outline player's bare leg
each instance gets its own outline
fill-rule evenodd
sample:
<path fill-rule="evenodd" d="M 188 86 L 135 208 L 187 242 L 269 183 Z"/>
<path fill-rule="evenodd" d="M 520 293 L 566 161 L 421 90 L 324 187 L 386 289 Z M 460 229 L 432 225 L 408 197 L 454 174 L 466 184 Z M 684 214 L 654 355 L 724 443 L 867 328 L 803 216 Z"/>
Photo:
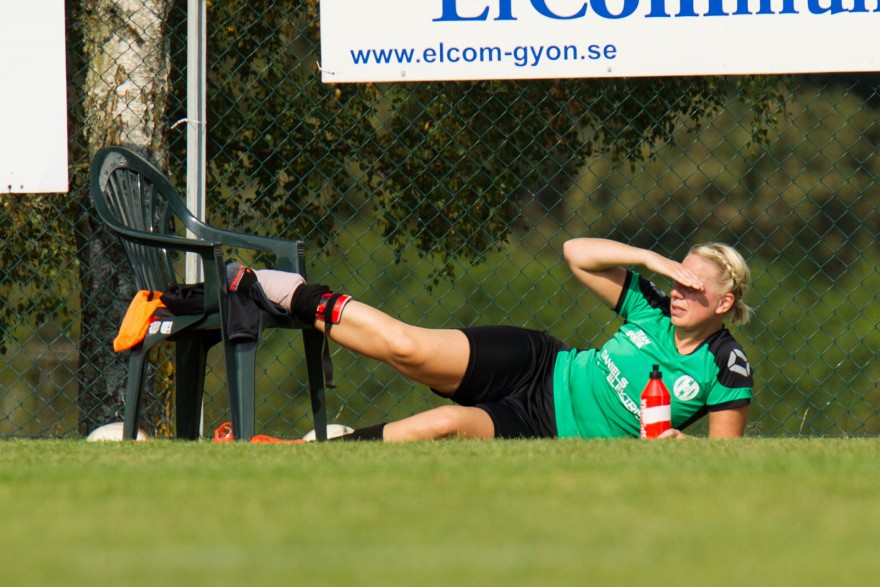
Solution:
<path fill-rule="evenodd" d="M 256 274 L 260 285 L 269 299 L 291 310 L 296 315 L 328 335 L 334 342 L 355 352 L 391 365 L 402 374 L 443 394 L 450 395 L 458 388 L 465 373 L 469 358 L 469 344 L 465 335 L 460 330 L 423 328 L 404 323 L 375 308 L 344 296 L 333 294 L 326 287 L 306 285 L 302 277 L 294 273 L 260 269 Z"/>
<path fill-rule="evenodd" d="M 490 439 L 494 438 L 494 423 L 487 412 L 479 408 L 452 405 L 432 409 L 395 422 L 385 424 L 383 431 L 383 440 L 387 442 L 399 442 L 448 438 L 463 438 Z"/>
<path fill-rule="evenodd" d="M 459 387 L 466 370 L 469 358 L 469 343 L 462 331 L 451 329 L 428 329 L 407 324 L 363 303 L 352 300 L 345 306 L 344 317 L 330 329 L 329 339 L 355 352 L 391 365 L 403 375 L 444 394 L 451 394 Z M 323 333 L 327 326 L 325 322 L 317 320 L 314 326 Z"/>

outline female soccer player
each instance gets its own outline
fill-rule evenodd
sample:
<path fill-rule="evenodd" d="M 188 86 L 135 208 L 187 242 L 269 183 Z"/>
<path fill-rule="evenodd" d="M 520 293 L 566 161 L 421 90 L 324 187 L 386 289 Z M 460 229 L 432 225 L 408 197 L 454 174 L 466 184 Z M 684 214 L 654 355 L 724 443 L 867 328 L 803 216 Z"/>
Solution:
<path fill-rule="evenodd" d="M 305 284 L 299 275 L 270 270 L 255 271 L 266 296 L 325 333 L 331 340 L 355 352 L 383 362 L 455 402 L 397 421 L 356 430 L 342 440 L 410 441 L 451 437 L 474 438 L 552 437 L 614 438 L 640 435 L 639 399 L 653 365 L 658 364 L 672 396 L 672 428 L 665 437 L 683 437 L 682 430 L 708 413 L 710 438 L 742 437 L 753 387 L 752 369 L 741 347 L 724 325 L 746 324 L 752 312 L 743 301 L 751 275 L 741 255 L 734 248 L 718 243 L 695 246 L 680 264 L 655 252 L 604 239 L 578 238 L 564 243 L 564 256 L 577 280 L 625 320 L 623 325 L 602 347 L 585 350 L 573 349 L 546 332 L 507 326 L 487 326 L 456 329 L 432 329 L 406 324 L 379 310 L 318 285 Z M 668 297 L 633 269 L 639 266 L 673 281 Z"/>

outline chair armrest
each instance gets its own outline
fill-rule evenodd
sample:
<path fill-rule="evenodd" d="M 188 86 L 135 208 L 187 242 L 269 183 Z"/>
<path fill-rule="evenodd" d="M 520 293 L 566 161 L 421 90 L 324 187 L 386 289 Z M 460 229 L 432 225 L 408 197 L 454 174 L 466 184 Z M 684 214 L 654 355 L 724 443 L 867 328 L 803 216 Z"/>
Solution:
<path fill-rule="evenodd" d="M 304 245 L 302 241 L 268 237 L 246 233 L 240 233 L 214 227 L 206 226 L 207 230 L 205 236 L 209 236 L 212 240 L 226 246 L 230 246 L 271 253 L 276 256 L 276 265 L 278 269 L 303 273 L 304 268 L 300 266 L 300 258 L 302 249 Z"/>
<path fill-rule="evenodd" d="M 213 255 L 215 243 L 199 239 L 194 239 L 176 236 L 177 235 L 167 235 L 152 233 L 148 233 L 128 228 L 114 223 L 110 228 L 125 240 L 138 243 L 145 246 L 166 248 L 195 253 L 205 256 Z"/>

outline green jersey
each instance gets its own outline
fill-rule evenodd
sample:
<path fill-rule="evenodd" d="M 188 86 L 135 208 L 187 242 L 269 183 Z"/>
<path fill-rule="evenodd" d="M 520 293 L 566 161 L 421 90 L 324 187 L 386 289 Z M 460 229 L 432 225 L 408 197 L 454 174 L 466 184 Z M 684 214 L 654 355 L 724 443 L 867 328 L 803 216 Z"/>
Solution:
<path fill-rule="evenodd" d="M 601 349 L 560 351 L 556 358 L 553 381 L 557 433 L 559 437 L 609 438 L 640 435 L 640 395 L 648 381 L 652 365 L 659 365 L 666 385 L 671 392 L 672 428 L 683 429 L 710 411 L 736 408 L 750 404 L 753 384 L 752 370 L 742 348 L 726 328 L 722 328 L 691 354 L 679 354 L 674 341 L 674 329 L 670 317 L 670 298 L 661 293 L 652 283 L 629 270 L 616 311 L 626 322 Z"/>

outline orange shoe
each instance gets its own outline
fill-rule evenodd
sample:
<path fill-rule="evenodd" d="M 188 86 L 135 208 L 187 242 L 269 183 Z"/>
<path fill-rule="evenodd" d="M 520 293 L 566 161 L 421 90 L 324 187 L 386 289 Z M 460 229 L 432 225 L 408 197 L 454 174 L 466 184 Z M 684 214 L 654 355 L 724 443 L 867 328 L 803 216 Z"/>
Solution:
<path fill-rule="evenodd" d="M 222 424 L 216 429 L 214 433 L 213 442 L 218 443 L 227 442 L 231 442 L 234 440 L 231 422 L 227 422 Z"/>
<path fill-rule="evenodd" d="M 266 435 L 254 435 L 250 441 L 251 443 L 266 444 L 304 444 L 308 442 L 301 439 L 284 439 L 273 437 Z"/>
<path fill-rule="evenodd" d="M 305 444 L 307 440 L 297 439 L 290 440 L 278 438 L 265 435 L 256 435 L 251 438 L 250 442 L 260 444 Z M 213 442 L 218 443 L 233 442 L 234 440 L 231 422 L 227 422 L 222 424 L 215 430 Z"/>

